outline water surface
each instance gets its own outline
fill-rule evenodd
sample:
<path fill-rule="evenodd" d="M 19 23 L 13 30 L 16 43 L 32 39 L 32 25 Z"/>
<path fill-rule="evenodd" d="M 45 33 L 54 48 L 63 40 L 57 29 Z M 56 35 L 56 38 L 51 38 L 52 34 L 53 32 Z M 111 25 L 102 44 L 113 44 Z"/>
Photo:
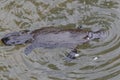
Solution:
<path fill-rule="evenodd" d="M 101 29 L 105 29 L 107 33 L 107 38 L 99 41 L 91 41 L 88 45 L 88 43 L 81 45 L 79 51 L 80 57 L 73 61 L 68 63 L 64 61 L 64 58 L 66 54 L 71 50 L 69 49 L 60 48 L 54 49 L 48 49 L 38 48 L 34 50 L 31 54 L 27 56 L 24 54 L 24 50 L 27 45 L 10 46 L 6 46 L 1 43 L 0 46 L 0 80 L 119 80 L 120 78 L 120 26 L 119 28 L 120 22 L 120 1 L 118 0 L 0 0 L 0 38 L 1 38 L 7 33 L 22 30 L 28 29 L 31 30 L 38 29 L 44 27 L 53 26 L 58 27 L 73 28 L 77 27 L 82 24 L 84 29 L 85 28 L 90 28 L 94 30 Z"/>

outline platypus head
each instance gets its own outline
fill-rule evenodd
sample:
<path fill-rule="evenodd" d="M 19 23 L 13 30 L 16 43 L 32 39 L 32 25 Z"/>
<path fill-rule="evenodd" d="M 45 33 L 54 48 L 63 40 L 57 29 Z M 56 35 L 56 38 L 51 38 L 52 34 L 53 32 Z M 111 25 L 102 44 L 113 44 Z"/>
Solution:
<path fill-rule="evenodd" d="M 29 33 L 31 32 L 28 30 L 24 30 L 22 31 L 10 33 L 4 36 L 1 40 L 5 45 L 12 45 L 23 44 L 30 41 L 32 38 L 32 37 Z"/>
<path fill-rule="evenodd" d="M 107 36 L 106 35 L 104 30 L 98 30 L 100 31 L 92 32 L 93 31 L 88 32 L 88 34 L 85 38 L 85 39 L 90 40 L 99 39 L 103 39 Z"/>

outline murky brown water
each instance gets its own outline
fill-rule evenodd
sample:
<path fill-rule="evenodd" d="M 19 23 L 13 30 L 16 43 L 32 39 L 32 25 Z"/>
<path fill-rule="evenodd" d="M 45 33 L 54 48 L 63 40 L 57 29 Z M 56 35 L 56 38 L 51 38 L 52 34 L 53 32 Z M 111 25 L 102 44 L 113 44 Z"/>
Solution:
<path fill-rule="evenodd" d="M 120 80 L 120 26 L 119 28 L 120 22 L 120 1 L 118 0 L 0 0 L 0 38 L 2 38 L 6 33 L 27 29 L 33 30 L 38 28 L 51 26 L 62 27 L 76 27 L 82 23 L 83 27 L 95 29 L 102 28 L 107 30 L 108 36 L 107 38 L 98 42 L 92 41 L 91 44 L 81 45 L 80 48 L 81 48 L 79 53 L 82 55 L 77 59 L 69 63 L 66 63 L 63 59 L 65 56 L 67 50 L 69 53 L 69 49 L 48 49 L 38 48 L 34 50 L 31 54 L 27 56 L 23 53 L 26 45 L 12 46 L 6 46 L 1 43 L 0 48 L 0 80 Z"/>

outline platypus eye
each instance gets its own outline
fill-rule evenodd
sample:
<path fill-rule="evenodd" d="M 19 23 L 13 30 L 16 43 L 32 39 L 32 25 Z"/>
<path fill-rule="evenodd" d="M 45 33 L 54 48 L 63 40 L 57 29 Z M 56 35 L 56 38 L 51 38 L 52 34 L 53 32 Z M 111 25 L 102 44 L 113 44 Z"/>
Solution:
<path fill-rule="evenodd" d="M 89 32 L 87 36 L 86 36 L 83 38 L 88 40 L 93 38 L 93 33 L 91 32 Z"/>
<path fill-rule="evenodd" d="M 86 37 L 87 40 L 88 38 L 88 40 L 93 38 L 93 33 L 91 32 L 90 31 Z"/>

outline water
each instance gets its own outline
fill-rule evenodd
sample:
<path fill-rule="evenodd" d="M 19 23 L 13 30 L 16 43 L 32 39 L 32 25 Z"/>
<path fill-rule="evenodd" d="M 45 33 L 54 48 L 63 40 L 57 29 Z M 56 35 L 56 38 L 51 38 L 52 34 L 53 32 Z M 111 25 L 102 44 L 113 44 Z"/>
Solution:
<path fill-rule="evenodd" d="M 97 41 L 91 41 L 90 44 L 85 43 L 87 44 L 80 45 L 79 54 L 81 55 L 77 59 L 72 61 L 68 63 L 64 61 L 64 59 L 65 55 L 71 50 L 67 49 L 58 48 L 56 49 L 48 49 L 38 48 L 34 50 L 31 54 L 27 56 L 24 54 L 24 50 L 27 45 L 10 46 L 6 46 L 1 43 L 0 46 L 0 80 L 119 80 L 120 78 L 120 26 L 119 28 L 120 22 L 119 18 L 120 16 L 120 1 L 118 0 L 0 0 L 0 35 L 1 39 L 6 33 L 27 29 L 32 30 L 37 29 L 43 27 L 53 26 L 58 27 L 65 27 L 69 28 L 73 27 L 77 27 L 82 24 L 84 28 L 91 28 L 94 30 L 96 30 L 100 28 L 105 29 L 107 32 L 107 38 L 103 40 Z"/>

